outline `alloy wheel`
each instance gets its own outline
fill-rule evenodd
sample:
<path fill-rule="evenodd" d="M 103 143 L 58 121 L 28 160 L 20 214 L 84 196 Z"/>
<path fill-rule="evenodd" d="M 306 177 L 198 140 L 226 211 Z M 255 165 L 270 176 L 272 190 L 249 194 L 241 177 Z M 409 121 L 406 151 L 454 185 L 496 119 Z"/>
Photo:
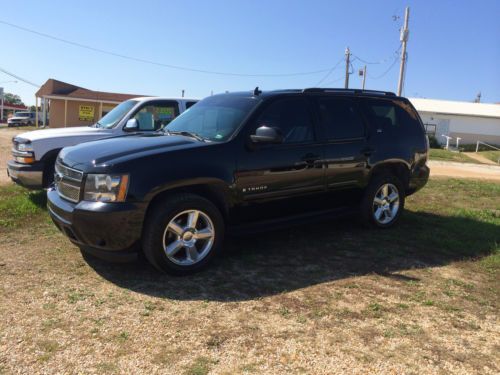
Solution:
<path fill-rule="evenodd" d="M 169 260 L 178 265 L 185 266 L 193 265 L 199 262 L 208 255 L 213 246 L 215 238 L 215 229 L 212 221 L 208 215 L 201 211 L 197 210 L 186 210 L 176 215 L 168 224 L 164 232 L 163 239 L 163 248 L 166 255 Z"/>
<path fill-rule="evenodd" d="M 381 224 L 387 224 L 394 220 L 399 210 L 400 202 L 399 192 L 395 185 L 389 183 L 385 183 L 380 187 L 375 195 L 373 202 L 373 213 L 375 221 Z"/>

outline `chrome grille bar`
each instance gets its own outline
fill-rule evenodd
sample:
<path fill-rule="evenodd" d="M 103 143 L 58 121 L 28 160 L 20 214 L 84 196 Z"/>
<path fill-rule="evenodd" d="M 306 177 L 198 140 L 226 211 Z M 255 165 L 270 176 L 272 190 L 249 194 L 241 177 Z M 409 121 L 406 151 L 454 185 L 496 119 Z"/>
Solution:
<path fill-rule="evenodd" d="M 58 159 L 55 166 L 55 174 L 54 179 L 55 185 L 59 195 L 64 199 L 77 203 L 80 199 L 80 195 L 82 184 L 83 176 L 83 172 L 73 168 L 68 167 L 64 165 Z"/>

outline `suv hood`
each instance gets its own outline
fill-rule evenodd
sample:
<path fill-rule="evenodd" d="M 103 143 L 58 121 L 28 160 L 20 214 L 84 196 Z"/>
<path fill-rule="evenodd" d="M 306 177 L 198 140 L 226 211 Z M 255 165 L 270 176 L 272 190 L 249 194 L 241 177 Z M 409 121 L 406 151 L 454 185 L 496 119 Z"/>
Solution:
<path fill-rule="evenodd" d="M 150 135 L 135 135 L 125 136 L 89 142 L 70 147 L 67 147 L 61 150 L 59 157 L 65 165 L 85 171 L 85 172 L 97 166 L 105 167 L 137 158 L 176 150 L 200 147 L 210 144 L 186 136 L 176 135 L 148 134 Z"/>
<path fill-rule="evenodd" d="M 91 136 L 100 135 L 112 134 L 112 129 L 106 129 L 85 126 L 81 127 L 59 128 L 38 130 L 22 133 L 16 136 L 16 138 L 20 138 L 31 141 L 31 142 L 50 138 L 73 137 Z"/>
<path fill-rule="evenodd" d="M 13 116 L 9 118 L 9 120 L 16 119 L 29 119 L 32 117 L 28 116 Z"/>

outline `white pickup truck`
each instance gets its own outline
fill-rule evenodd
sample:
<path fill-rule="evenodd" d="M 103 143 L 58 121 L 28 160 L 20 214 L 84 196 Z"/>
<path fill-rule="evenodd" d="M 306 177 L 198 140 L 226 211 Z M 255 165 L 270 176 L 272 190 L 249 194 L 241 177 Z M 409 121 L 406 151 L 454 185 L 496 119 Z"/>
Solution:
<path fill-rule="evenodd" d="M 36 113 L 34 112 L 24 111 L 20 111 L 15 113 L 12 117 L 8 119 L 7 124 L 8 122 L 8 127 L 21 126 L 31 126 L 35 124 L 36 122 Z M 38 115 L 39 123 L 42 123 L 42 118 L 40 112 Z"/>
<path fill-rule="evenodd" d="M 157 131 L 166 125 L 174 118 L 197 102 L 193 99 L 177 99 L 153 97 L 141 97 L 122 102 L 92 126 L 46 129 L 33 131 L 20 134 L 13 138 L 12 160 L 7 162 L 7 172 L 11 179 L 18 184 L 31 189 L 39 189 L 48 187 L 53 181 L 55 161 L 59 152 L 63 147 L 70 146 L 85 142 L 134 133 L 140 133 Z"/>

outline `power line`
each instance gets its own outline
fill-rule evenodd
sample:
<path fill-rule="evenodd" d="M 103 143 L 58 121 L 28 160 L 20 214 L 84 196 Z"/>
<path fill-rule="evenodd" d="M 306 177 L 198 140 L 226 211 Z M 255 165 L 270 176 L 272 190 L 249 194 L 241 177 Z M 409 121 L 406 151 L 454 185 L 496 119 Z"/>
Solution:
<path fill-rule="evenodd" d="M 0 67 L 0 72 L 1 72 L 14 78 L 18 79 L 18 80 L 33 86 L 39 88 L 41 85 L 34 83 L 13 73 L 10 72 Z"/>
<path fill-rule="evenodd" d="M 340 63 L 344 61 L 344 57 L 343 57 L 338 60 L 338 61 L 328 72 L 320 81 L 318 81 L 314 87 L 318 87 L 323 81 L 327 79 L 334 70 L 338 67 Z"/>
<path fill-rule="evenodd" d="M 26 32 L 74 46 L 116 57 L 133 61 L 179 70 L 192 72 L 209 74 L 227 76 L 254 77 L 285 77 L 311 75 L 328 72 L 333 68 L 322 69 L 313 71 L 286 73 L 266 73 L 252 74 L 216 71 L 192 68 L 169 64 L 154 61 L 145 59 L 122 54 L 98 48 L 72 41 L 48 34 L 0 20 L 0 23 Z"/>
<path fill-rule="evenodd" d="M 375 79 L 376 80 L 381 78 L 385 76 L 395 65 L 399 58 L 399 56 L 396 56 L 396 57 L 392 63 L 387 70 L 380 75 L 378 76 L 370 76 L 371 79 Z"/>

